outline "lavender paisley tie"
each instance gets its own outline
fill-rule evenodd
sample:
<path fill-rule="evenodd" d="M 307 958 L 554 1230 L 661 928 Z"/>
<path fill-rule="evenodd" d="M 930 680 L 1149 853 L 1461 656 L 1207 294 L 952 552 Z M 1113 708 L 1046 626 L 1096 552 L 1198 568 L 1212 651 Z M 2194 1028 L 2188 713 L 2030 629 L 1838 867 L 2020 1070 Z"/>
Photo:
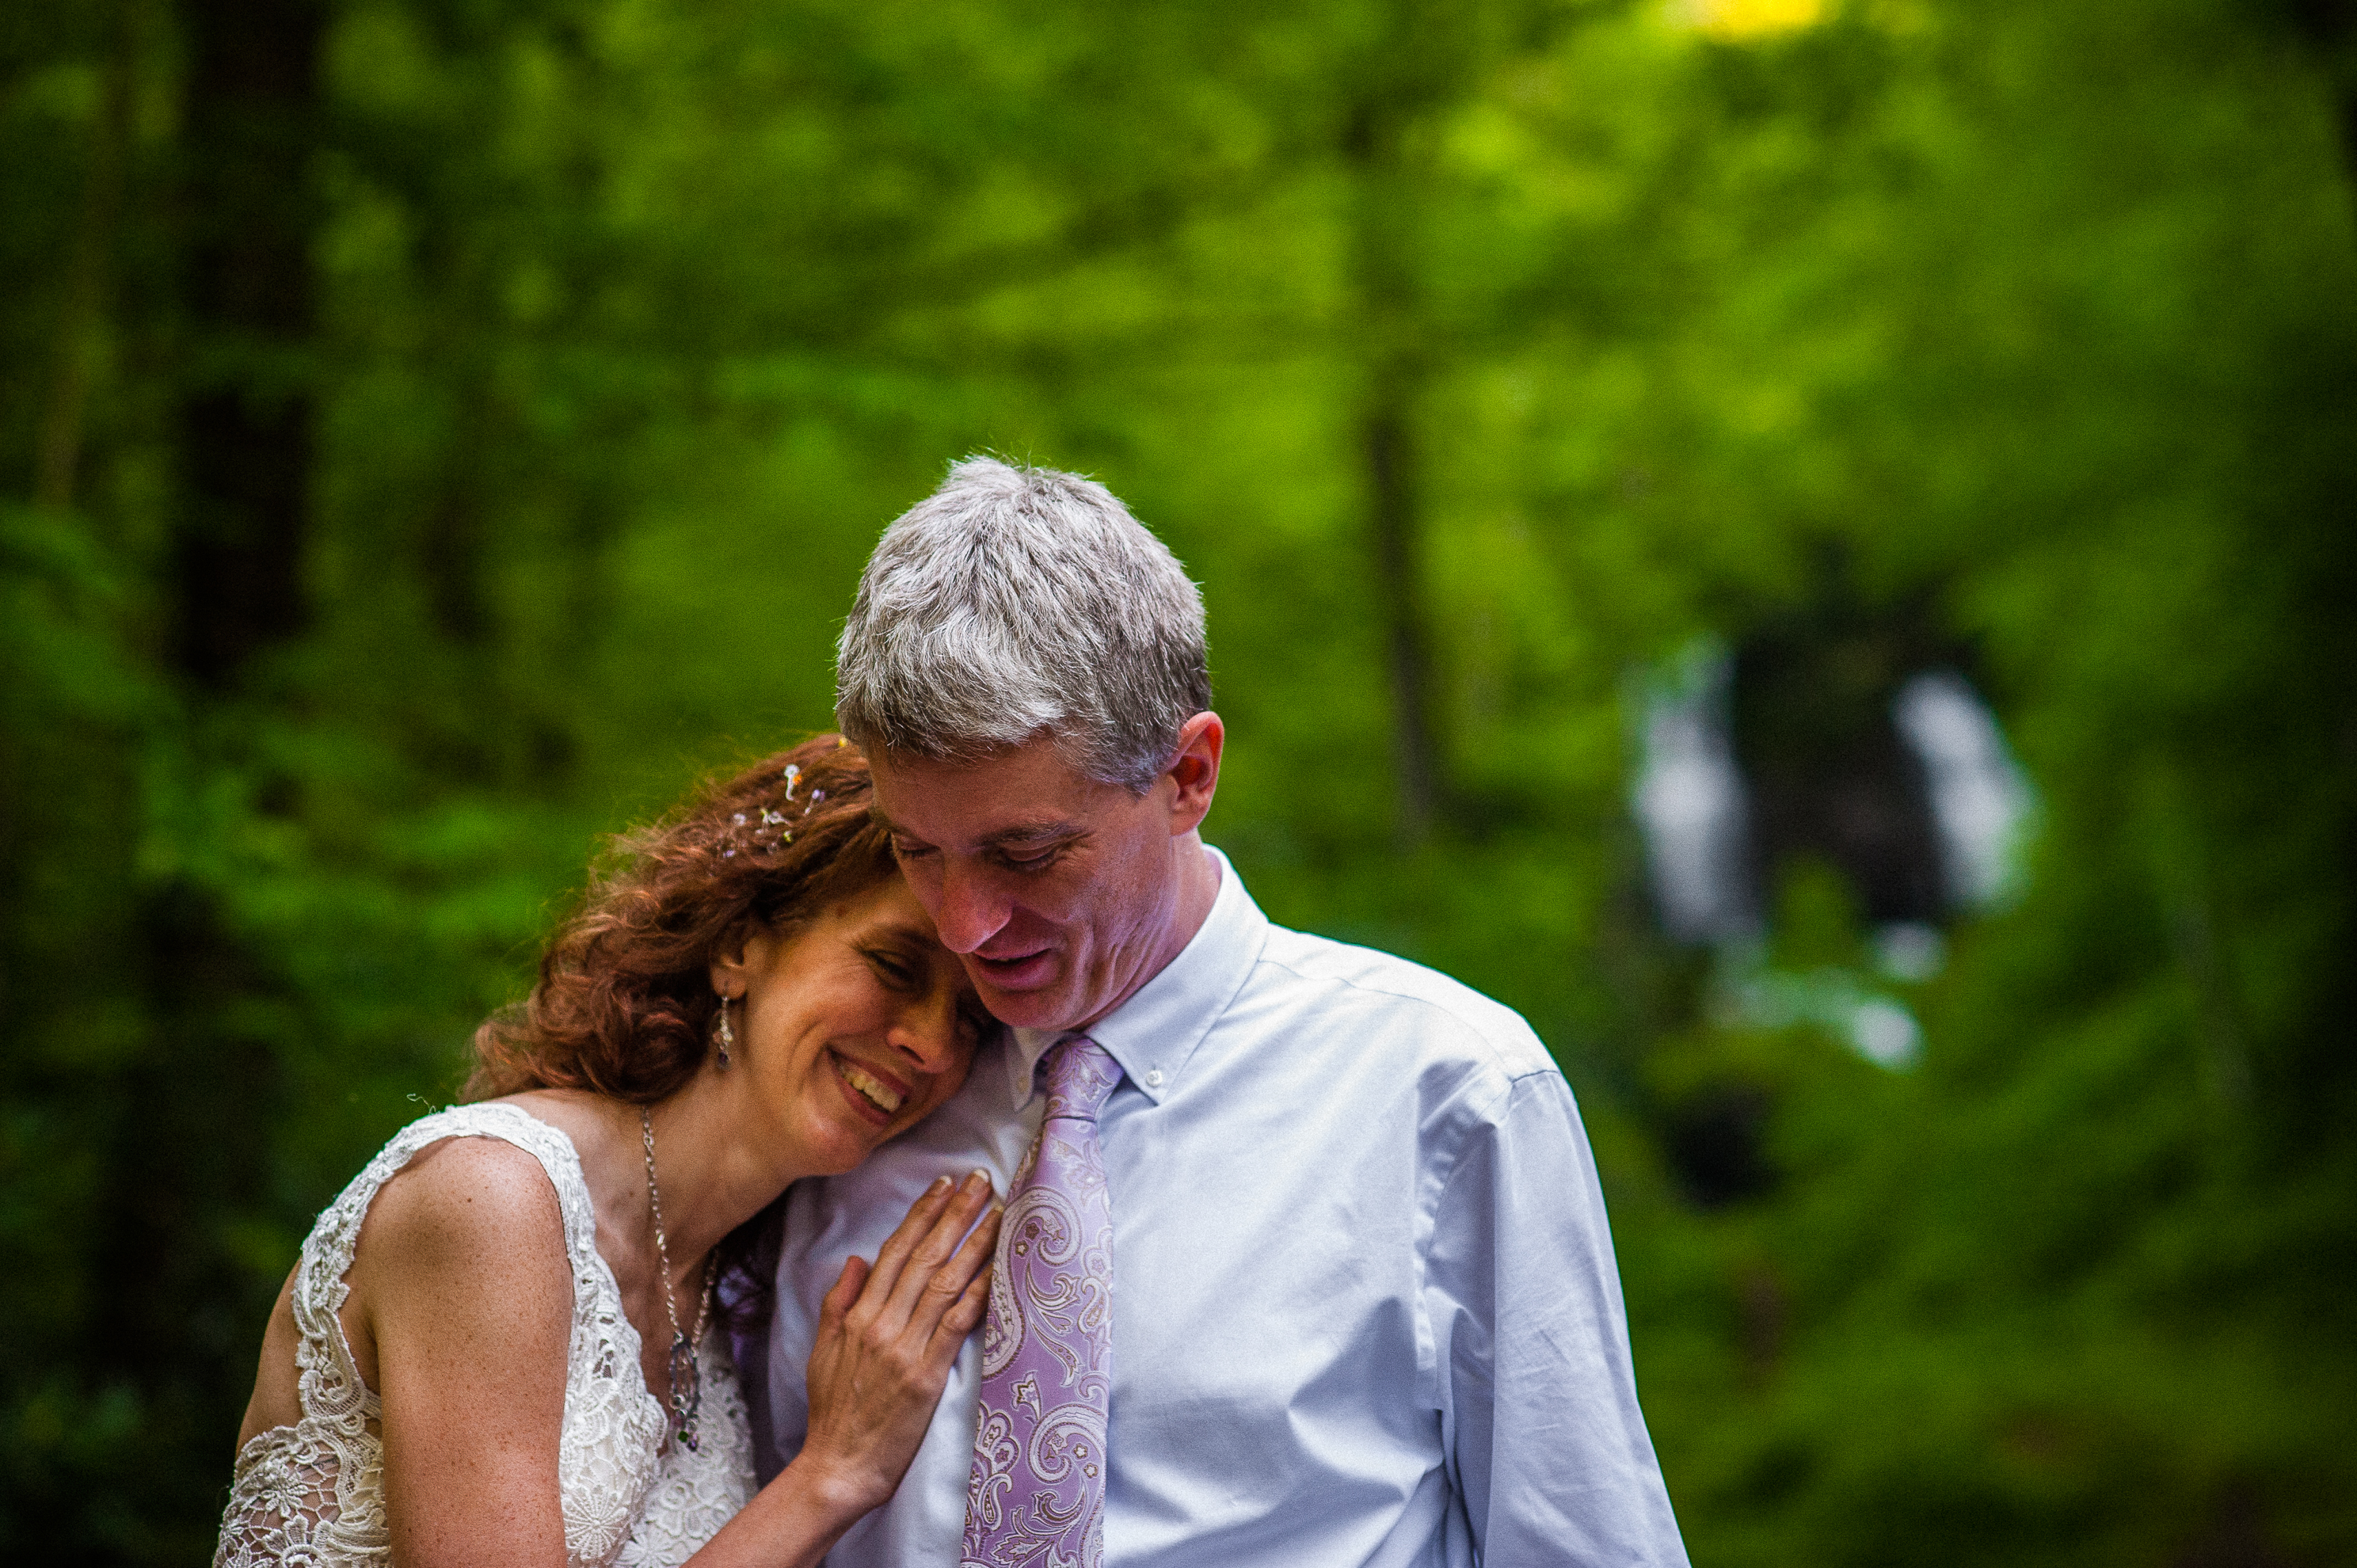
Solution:
<path fill-rule="evenodd" d="M 1016 1174 L 998 1243 L 984 1337 L 982 1393 L 963 1546 L 963 1568 L 1101 1568 L 1111 1358 L 1112 1226 L 1096 1117 L 1123 1072 L 1094 1041 L 1076 1036 L 1054 1046 L 1046 1058 L 1049 1099 L 1040 1133 Z"/>

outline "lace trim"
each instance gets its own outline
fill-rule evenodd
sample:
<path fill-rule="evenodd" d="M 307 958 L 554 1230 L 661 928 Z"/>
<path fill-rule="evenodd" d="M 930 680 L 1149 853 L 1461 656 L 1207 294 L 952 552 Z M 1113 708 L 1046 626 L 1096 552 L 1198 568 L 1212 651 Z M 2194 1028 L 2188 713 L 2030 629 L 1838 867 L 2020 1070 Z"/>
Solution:
<path fill-rule="evenodd" d="M 704 1359 L 713 1436 L 697 1455 L 666 1445 L 664 1413 L 640 1374 L 640 1337 L 621 1309 L 619 1285 L 595 1243 L 596 1216 L 577 1154 L 564 1133 L 510 1104 L 456 1107 L 421 1119 L 398 1133 L 322 1215 L 304 1245 L 293 1293 L 300 1418 L 250 1440 L 237 1458 L 215 1568 L 389 1566 L 390 1548 L 383 1502 L 380 1399 L 361 1379 L 339 1317 L 362 1221 L 377 1190 L 426 1146 L 453 1136 L 492 1136 L 522 1147 L 539 1159 L 557 1194 L 574 1283 L 574 1306 L 559 1469 L 568 1560 L 581 1568 L 602 1568 L 621 1560 L 672 1568 L 710 1537 L 752 1495 L 749 1438 L 743 1401 L 718 1335 L 705 1343 Z"/>

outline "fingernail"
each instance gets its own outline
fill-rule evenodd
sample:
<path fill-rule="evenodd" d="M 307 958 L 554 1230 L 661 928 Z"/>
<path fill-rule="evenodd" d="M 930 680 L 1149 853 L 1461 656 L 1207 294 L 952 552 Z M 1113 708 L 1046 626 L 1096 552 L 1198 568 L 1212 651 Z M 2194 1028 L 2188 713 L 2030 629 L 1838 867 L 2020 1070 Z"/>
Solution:
<path fill-rule="evenodd" d="M 990 1185 L 990 1175 L 985 1169 L 976 1168 L 966 1178 L 967 1187 L 974 1190 L 986 1189 Z"/>
<path fill-rule="evenodd" d="M 947 1174 L 936 1177 L 928 1189 L 928 1196 L 936 1195 L 947 1189 L 952 1181 Z"/>

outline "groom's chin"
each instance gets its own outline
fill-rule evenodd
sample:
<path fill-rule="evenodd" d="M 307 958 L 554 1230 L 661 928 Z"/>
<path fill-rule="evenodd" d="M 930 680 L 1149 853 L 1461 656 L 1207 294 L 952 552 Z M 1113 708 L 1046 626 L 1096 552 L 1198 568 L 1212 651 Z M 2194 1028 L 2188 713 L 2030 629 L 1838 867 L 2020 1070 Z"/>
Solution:
<path fill-rule="evenodd" d="M 978 975 L 975 979 L 976 991 L 985 1008 L 1000 1022 L 1013 1027 L 1054 1029 L 1064 1026 L 1069 1005 L 1068 986 L 1058 983 L 1023 988 L 1002 987 Z"/>

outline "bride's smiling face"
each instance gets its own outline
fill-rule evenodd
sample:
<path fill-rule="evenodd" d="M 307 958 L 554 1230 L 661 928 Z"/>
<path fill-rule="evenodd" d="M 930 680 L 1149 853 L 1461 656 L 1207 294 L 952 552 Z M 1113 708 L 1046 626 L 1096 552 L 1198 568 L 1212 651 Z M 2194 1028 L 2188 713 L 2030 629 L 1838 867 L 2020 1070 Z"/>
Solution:
<path fill-rule="evenodd" d="M 984 1031 L 992 1026 L 959 961 L 938 941 L 932 922 L 900 876 L 895 875 L 823 911 L 785 936 L 759 932 L 711 967 L 715 991 L 731 997 L 737 1063 L 783 1150 L 804 1175 L 851 1170 L 879 1144 L 921 1120 L 962 1086 Z"/>

